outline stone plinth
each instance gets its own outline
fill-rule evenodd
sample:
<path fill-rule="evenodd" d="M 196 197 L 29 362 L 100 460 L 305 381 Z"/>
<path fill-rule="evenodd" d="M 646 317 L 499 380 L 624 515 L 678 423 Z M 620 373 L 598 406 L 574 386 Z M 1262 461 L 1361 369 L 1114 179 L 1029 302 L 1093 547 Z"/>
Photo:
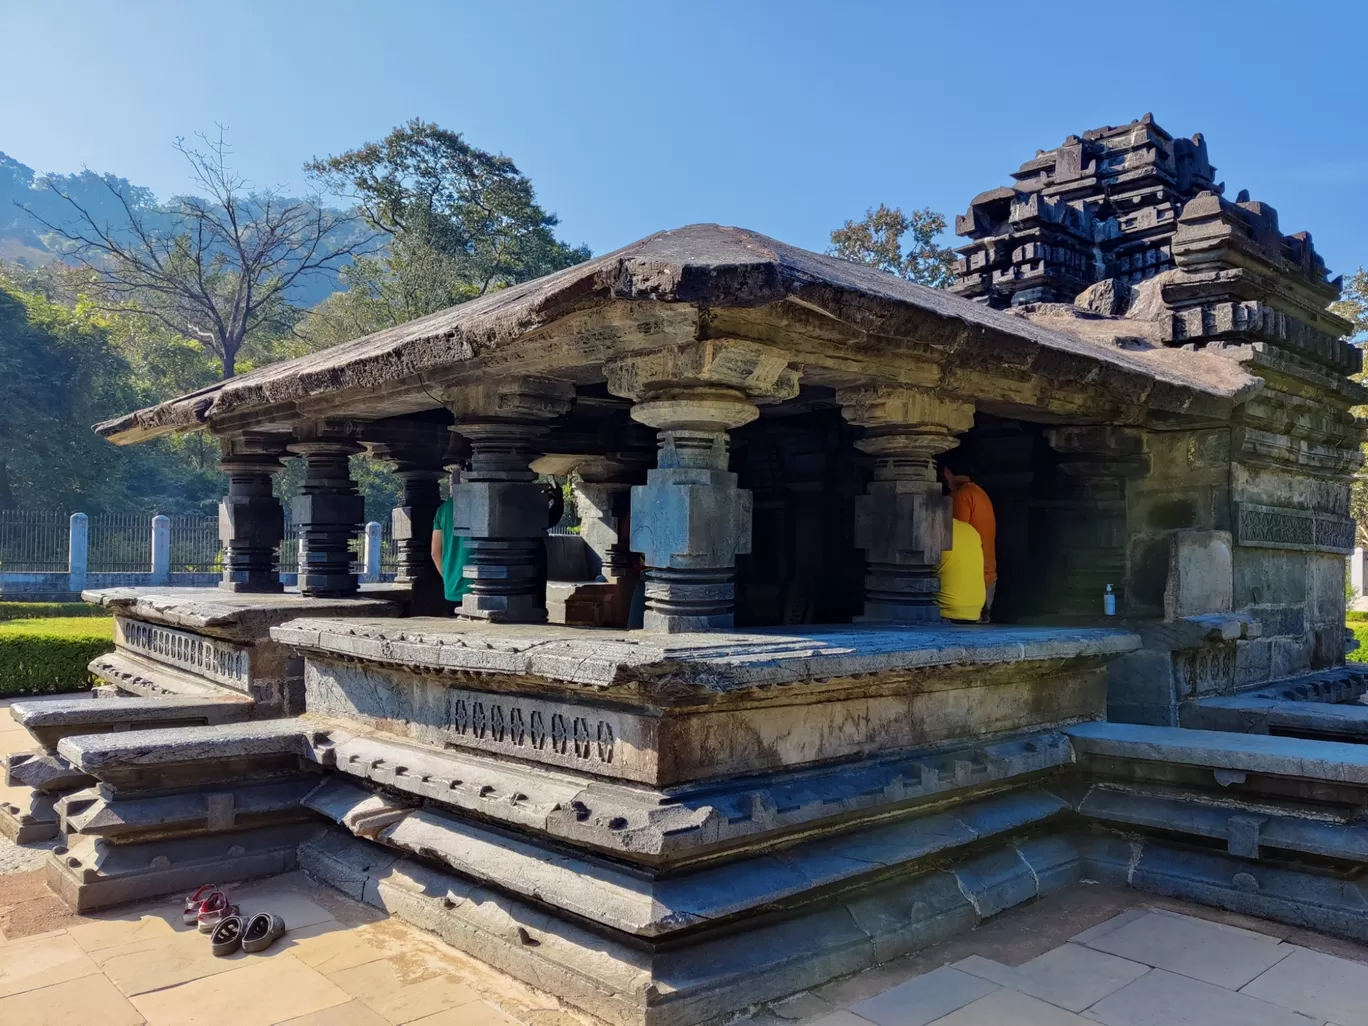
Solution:
<path fill-rule="evenodd" d="M 307 653 L 305 689 L 309 712 L 394 733 L 410 742 L 442 750 L 471 750 L 660 786 L 800 765 L 1098 717 L 1105 706 L 1105 662 L 1139 645 L 1127 632 L 1023 629 L 824 627 L 801 633 L 782 631 L 653 636 L 636 632 L 508 625 L 498 628 L 431 619 L 386 621 L 302 619 L 273 630 L 275 640 Z"/>

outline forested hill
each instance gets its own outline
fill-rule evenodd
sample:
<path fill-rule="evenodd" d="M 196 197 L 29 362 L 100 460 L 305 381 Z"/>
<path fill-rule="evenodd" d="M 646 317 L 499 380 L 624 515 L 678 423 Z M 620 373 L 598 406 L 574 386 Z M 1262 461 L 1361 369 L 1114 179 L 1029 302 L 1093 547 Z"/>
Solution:
<path fill-rule="evenodd" d="M 101 175 L 88 170 L 67 174 L 41 174 L 0 150 L 0 260 L 36 267 L 58 259 L 66 242 L 53 236 L 38 218 L 59 226 L 72 221 L 76 212 L 58 193 L 65 193 L 82 206 L 97 224 L 111 226 L 114 236 L 128 235 L 128 214 L 109 185 L 113 185 L 150 224 L 157 225 L 162 208 L 151 190 L 114 175 Z M 340 288 L 335 269 L 325 268 L 294 283 L 286 298 L 298 307 L 311 307 Z M 161 227 L 169 226 L 169 218 L 162 217 Z"/>

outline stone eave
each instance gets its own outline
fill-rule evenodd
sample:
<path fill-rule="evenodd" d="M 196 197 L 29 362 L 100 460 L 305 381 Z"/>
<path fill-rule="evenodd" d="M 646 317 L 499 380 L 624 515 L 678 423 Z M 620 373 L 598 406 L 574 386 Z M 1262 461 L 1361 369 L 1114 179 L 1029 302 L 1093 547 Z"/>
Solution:
<path fill-rule="evenodd" d="M 351 394 L 358 400 L 395 387 L 419 391 L 414 382 L 433 383 L 531 336 L 543 341 L 556 338 L 556 322 L 574 312 L 623 304 L 666 304 L 695 311 L 697 321 L 716 308 L 749 309 L 798 303 L 842 323 L 858 339 L 847 344 L 859 358 L 859 336 L 897 340 L 939 352 L 971 350 L 977 362 L 992 361 L 995 352 L 1011 353 L 1016 367 L 1027 349 L 1056 374 L 1063 368 L 1081 385 L 1172 412 L 1224 415 L 1256 386 L 1258 379 L 1233 369 L 1227 360 L 1198 353 L 1174 355 L 1130 351 L 1107 340 L 1043 327 L 943 291 L 917 285 L 879 271 L 792 247 L 741 228 L 696 225 L 658 234 L 591 261 L 327 350 L 272 365 L 97 425 L 96 432 L 118 444 L 131 444 L 176 431 L 190 431 L 264 415 L 287 416 L 307 404 Z"/>

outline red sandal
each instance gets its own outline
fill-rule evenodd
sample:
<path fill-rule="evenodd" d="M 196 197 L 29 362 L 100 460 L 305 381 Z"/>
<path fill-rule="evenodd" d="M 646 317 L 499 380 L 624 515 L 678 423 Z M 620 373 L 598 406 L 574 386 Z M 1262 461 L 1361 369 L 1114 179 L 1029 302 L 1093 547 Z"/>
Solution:
<path fill-rule="evenodd" d="M 216 890 L 209 898 L 202 903 L 197 918 L 199 932 L 210 934 L 218 924 L 229 917 L 237 915 L 240 907 L 229 903 L 226 894 Z"/>
<path fill-rule="evenodd" d="M 183 922 L 187 925 L 196 925 L 200 910 L 204 902 L 217 892 L 217 888 L 210 884 L 206 884 L 201 886 L 190 896 L 185 899 L 183 911 Z"/>

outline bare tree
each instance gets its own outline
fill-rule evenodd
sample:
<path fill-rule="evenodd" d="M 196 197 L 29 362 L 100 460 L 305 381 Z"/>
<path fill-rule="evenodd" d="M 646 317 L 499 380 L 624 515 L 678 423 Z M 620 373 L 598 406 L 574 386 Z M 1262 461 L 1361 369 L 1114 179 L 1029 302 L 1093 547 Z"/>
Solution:
<path fill-rule="evenodd" d="M 328 210 L 317 196 L 304 200 L 284 198 L 279 190 L 254 190 L 230 165 L 222 127 L 216 140 L 201 134 L 202 150 L 177 139 L 176 148 L 188 160 L 198 196 L 180 196 L 163 208 L 149 208 L 134 201 L 112 175 L 101 180 L 117 199 L 125 223 L 117 224 L 98 218 L 69 192 L 50 186 L 75 211 L 75 219 L 60 225 L 31 214 L 48 229 L 73 245 L 70 253 L 98 275 L 111 308 L 133 309 L 205 348 L 220 361 L 224 378 L 233 376 L 242 346 L 260 332 L 290 330 L 296 312 L 286 297 L 291 287 L 317 275 L 335 273 L 346 261 L 375 249 L 381 238 L 377 232 L 365 229 L 357 217 Z"/>

